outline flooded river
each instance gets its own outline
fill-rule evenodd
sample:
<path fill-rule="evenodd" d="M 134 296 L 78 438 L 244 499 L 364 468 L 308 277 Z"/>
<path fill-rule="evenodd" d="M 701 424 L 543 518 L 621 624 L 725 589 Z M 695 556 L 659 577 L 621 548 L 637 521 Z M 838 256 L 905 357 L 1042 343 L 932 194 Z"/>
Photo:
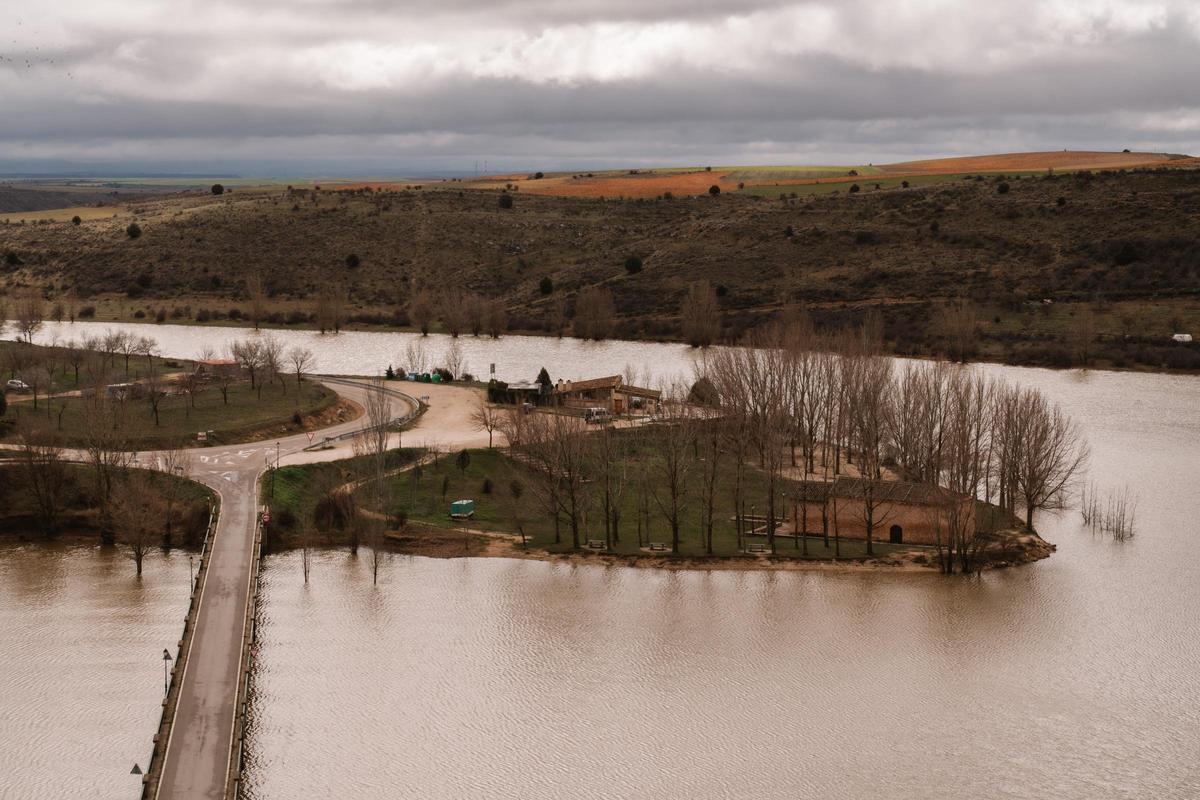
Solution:
<path fill-rule="evenodd" d="M 19 800 L 42 798 L 133 798 L 140 792 L 140 778 L 129 773 L 136 762 L 145 769 L 160 715 L 163 692 L 162 649 L 174 651 L 188 606 L 189 563 L 185 553 L 147 555 L 142 579 L 136 577 L 133 562 L 114 549 L 35 544 L 0 544 L 0 798 Z"/>
<path fill-rule="evenodd" d="M 1083 529 L 1075 511 L 1039 519 L 1039 529 L 1060 548 L 1049 561 L 974 578 L 881 574 L 672 573 L 499 560 L 388 559 L 375 588 L 366 561 L 337 551 L 320 554 L 305 587 L 298 556 L 272 556 L 266 565 L 247 795 L 254 798 L 724 798 L 1142 798 L 1184 798 L 1200 796 L 1200 570 L 1195 553 L 1200 537 L 1200 378 L 988 367 L 989 371 L 1044 390 L 1082 424 L 1093 448 L 1091 476 L 1105 487 L 1128 485 L 1138 494 L 1138 535 L 1119 544 Z M 182 577 L 170 603 L 128 592 L 129 564 L 105 565 L 92 554 L 24 549 L 0 553 L 0 678 L 6 690 L 0 741 L 0 769 L 20 787 L 54 787 L 55 768 L 87 776 L 104 767 L 122 776 L 145 751 L 157 712 L 155 648 L 176 636 L 185 601 Z M 463 343 L 472 370 L 495 360 L 500 377 L 529 378 L 544 364 L 555 377 L 594 375 L 649 363 L 660 376 L 688 371 L 691 354 L 681 346 L 507 338 Z M 403 349 L 397 334 L 345 334 L 337 338 L 293 331 L 276 334 L 314 348 L 322 370 L 367 371 Z M 204 342 L 241 334 L 217 329 L 144 326 L 170 355 L 193 356 Z"/>

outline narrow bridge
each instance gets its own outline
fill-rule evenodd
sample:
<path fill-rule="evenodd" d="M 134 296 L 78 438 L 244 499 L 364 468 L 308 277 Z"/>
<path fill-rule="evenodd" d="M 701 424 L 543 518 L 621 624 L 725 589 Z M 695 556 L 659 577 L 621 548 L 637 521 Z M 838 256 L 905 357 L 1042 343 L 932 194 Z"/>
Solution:
<path fill-rule="evenodd" d="M 237 715 L 245 655 L 244 644 L 253 570 L 256 561 L 257 493 L 258 478 L 277 452 L 283 456 L 301 451 L 310 443 L 307 434 L 282 439 L 194 451 L 193 477 L 218 492 L 221 509 L 201 587 L 191 639 L 157 781 L 148 784 L 149 796 L 161 800 L 218 800 L 230 795 Z M 365 395 L 366 383 L 330 379 L 330 386 L 343 396 L 361 403 Z M 404 417 L 416 408 L 416 401 L 399 392 L 388 390 L 394 417 Z M 321 436 L 341 437 L 362 427 L 362 419 L 323 429 Z M 345 457 L 349 453 L 330 451 L 329 458 Z"/>

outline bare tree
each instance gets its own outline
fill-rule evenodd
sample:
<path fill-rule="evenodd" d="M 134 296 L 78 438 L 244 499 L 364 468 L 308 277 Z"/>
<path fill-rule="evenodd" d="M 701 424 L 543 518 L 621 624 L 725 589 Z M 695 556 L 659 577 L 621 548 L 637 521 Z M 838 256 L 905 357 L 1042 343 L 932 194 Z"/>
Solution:
<path fill-rule="evenodd" d="M 266 301 L 267 295 L 261 273 L 255 272 L 246 278 L 246 292 L 249 303 L 251 320 L 255 330 L 259 329 L 261 322 L 265 315 Z"/>
<path fill-rule="evenodd" d="M 443 367 L 450 375 L 452 379 L 459 379 L 464 370 L 463 363 L 463 357 L 461 344 L 456 340 L 451 340 L 443 357 Z"/>
<path fill-rule="evenodd" d="M 695 441 L 694 419 L 690 407 L 686 405 L 679 387 L 675 387 L 670 398 L 665 398 L 659 407 L 661 424 L 654 427 L 654 443 L 659 480 L 652 483 L 650 489 L 651 495 L 670 528 L 673 554 L 679 554 L 682 515 L 689 488 L 690 476 L 695 465 L 693 449 Z"/>
<path fill-rule="evenodd" d="M 27 496 L 32 499 L 39 529 L 47 538 L 57 533 L 66 487 L 66 469 L 62 459 L 62 452 L 50 433 L 28 419 L 22 419 L 17 427 L 18 441 L 17 465 Z"/>
<path fill-rule="evenodd" d="M 183 492 L 183 483 L 191 474 L 191 460 L 186 450 L 179 448 L 172 448 L 162 452 L 159 458 L 158 469 L 169 477 L 162 482 L 163 488 L 160 494 L 163 505 L 164 529 L 164 542 L 169 546 L 172 541 L 174 516 L 177 504 Z"/>
<path fill-rule="evenodd" d="M 891 391 L 892 361 L 879 355 L 861 355 L 852 359 L 853 364 L 848 392 L 848 411 L 857 463 L 860 473 L 861 511 L 866 532 L 867 555 L 874 555 L 874 530 L 890 515 L 893 508 L 889 493 L 883 482 L 882 467 L 892 419 Z"/>
<path fill-rule="evenodd" d="M 288 353 L 288 361 L 292 371 L 296 375 L 297 389 L 301 388 L 304 373 L 310 371 L 315 361 L 314 356 L 311 350 L 298 346 L 293 346 Z"/>
<path fill-rule="evenodd" d="M 408 308 L 409 319 L 421 332 L 423 336 L 428 335 L 435 314 L 433 298 L 427 290 L 422 289 L 416 292 L 410 300 Z"/>
<path fill-rule="evenodd" d="M 1015 465 L 1015 489 L 1025 510 L 1025 526 L 1032 531 L 1035 511 L 1060 506 L 1065 502 L 1073 483 L 1087 462 L 1090 451 L 1078 427 L 1056 406 L 1037 391 L 1020 389 L 1012 410 L 1016 415 L 1013 432 L 1018 438 Z"/>
<path fill-rule="evenodd" d="M 259 397 L 261 397 L 260 383 L 256 380 L 264 365 L 264 356 L 261 342 L 248 339 L 241 341 L 237 341 L 231 344 L 230 349 L 231 357 L 248 373 L 252 389 L 259 388 Z"/>
<path fill-rule="evenodd" d="M 261 396 L 261 384 L 266 383 L 273 383 L 277 378 L 280 382 L 281 386 L 286 392 L 286 384 L 283 377 L 285 356 L 282 343 L 274 337 L 267 335 L 262 338 L 260 346 L 263 379 L 260 383 L 260 398 Z"/>
<path fill-rule="evenodd" d="M 20 292 L 16 296 L 15 307 L 15 328 L 19 335 L 27 344 L 31 344 L 34 337 L 42 327 L 45 316 L 44 303 L 41 293 L 31 287 Z"/>
<path fill-rule="evenodd" d="M 680 308 L 681 326 L 684 338 L 692 347 L 707 347 L 713 344 L 720 334 L 721 322 L 720 311 L 715 292 L 707 281 L 695 281 L 690 286 Z"/>
<path fill-rule="evenodd" d="M 613 330 L 616 315 L 612 292 L 605 287 L 590 286 L 583 289 L 576 298 L 574 322 L 574 331 L 576 336 L 586 339 L 601 340 L 608 338 Z"/>
<path fill-rule="evenodd" d="M 363 452 L 366 462 L 366 482 L 377 516 L 372 518 L 365 514 L 358 515 L 366 522 L 368 543 L 371 548 L 373 583 L 377 584 L 381 553 L 384 523 L 387 514 L 388 486 L 386 479 L 386 468 L 388 445 L 388 430 L 391 419 L 391 405 L 383 379 L 378 377 L 371 379 L 364 400 L 365 413 L 363 430 L 359 439 L 364 442 Z"/>
<path fill-rule="evenodd" d="M 943 307 L 939 313 L 936 327 L 947 342 L 948 354 L 952 360 L 964 362 L 974 353 L 978 327 L 978 320 L 976 310 L 966 299 L 960 298 Z"/>
<path fill-rule="evenodd" d="M 162 501 L 145 474 L 137 470 L 131 470 L 118 481 L 114 494 L 113 522 L 117 541 L 127 546 L 139 577 L 142 573 L 144 557 L 154 545 L 156 540 L 160 540 L 164 513 Z"/>
<path fill-rule="evenodd" d="M 506 331 L 508 323 L 508 316 L 503 301 L 496 299 L 492 299 L 487 305 L 487 320 L 486 325 L 488 334 L 491 338 L 495 339 L 499 338 Z"/>
<path fill-rule="evenodd" d="M 471 414 L 470 419 L 475 430 L 488 432 L 488 448 L 493 448 L 493 436 L 495 431 L 502 426 L 502 412 L 488 403 L 485 396 L 480 396 Z"/>

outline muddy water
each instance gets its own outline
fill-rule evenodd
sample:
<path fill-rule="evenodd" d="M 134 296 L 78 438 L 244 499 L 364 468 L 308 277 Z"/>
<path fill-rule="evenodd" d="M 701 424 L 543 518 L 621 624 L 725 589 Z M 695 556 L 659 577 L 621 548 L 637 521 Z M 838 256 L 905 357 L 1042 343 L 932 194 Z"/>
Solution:
<path fill-rule="evenodd" d="M 930 798 L 1187 798 L 1200 793 L 1200 569 L 1194 556 L 1200 536 L 1200 379 L 1002 369 L 1012 379 L 1040 385 L 1085 425 L 1094 451 L 1092 474 L 1103 485 L 1130 484 L 1140 496 L 1138 536 L 1123 544 L 1092 535 L 1072 511 L 1039 522 L 1059 550 L 1049 561 L 971 579 L 879 574 L 671 573 L 513 561 L 391 558 L 374 588 L 367 564 L 340 552 L 321 554 L 305 587 L 298 556 L 272 557 L 265 574 L 265 612 L 257 676 L 249 796 L 266 800 L 295 797 Z"/>
<path fill-rule="evenodd" d="M 1195 555 L 1200 535 L 1200 378 L 1098 372 L 1080 373 L 989 367 L 989 371 L 1044 390 L 1084 426 L 1093 449 L 1092 477 L 1107 487 L 1129 484 L 1139 496 L 1138 536 L 1122 544 L 1086 532 L 1074 511 L 1037 521 L 1059 552 L 1046 562 L 966 580 L 932 575 L 670 573 L 506 561 L 391 558 L 374 588 L 367 565 L 340 552 L 321 554 L 306 588 L 297 555 L 271 558 L 265 573 L 264 618 L 258 655 L 249 796 L 266 800 L 299 797 L 611 797 L 1182 798 L 1200 796 L 1200 572 Z M 147 697 L 133 698 L 108 637 L 37 638 L 61 618 L 88 618 L 102 596 L 63 597 L 57 611 L 40 606 L 37 592 L 15 593 L 13 564 L 28 560 L 5 555 L 0 593 L 0 680 L 22 684 L 15 720 L 48 719 L 35 749 L 5 717 L 0 768 L 27 786 L 50 786 L 41 758 L 60 766 L 75 754 L 77 727 L 144 747 L 156 710 L 154 663 L 140 667 Z M 659 377 L 689 372 L 692 355 L 684 347 L 616 342 L 599 344 L 507 337 L 497 342 L 464 340 L 469 367 L 479 373 L 495 360 L 500 378 L 529 378 L 544 364 L 554 376 L 577 377 L 650 365 Z M 329 337 L 294 331 L 275 334 L 314 349 L 320 370 L 370 373 L 405 349 L 403 334 L 357 334 Z M 41 680 L 73 690 L 99 671 L 137 719 L 117 721 L 110 710 L 70 718 L 75 730 L 45 710 L 96 702 L 91 695 L 33 695 Z M 170 355 L 189 356 L 245 332 L 144 325 Z M 184 601 L 155 618 L 172 637 Z M 8 655 L 16 630 L 32 655 Z M 27 605 L 45 613 L 41 626 L 27 627 Z M 426 350 L 436 356 L 446 341 L 432 336 Z M 74 672 L 75 659 L 91 666 L 83 677 Z M 47 564 L 33 571 L 72 572 Z"/>
<path fill-rule="evenodd" d="M 0 544 L 0 798 L 125 798 L 137 796 L 141 779 L 129 774 L 135 762 L 146 767 L 163 697 L 162 649 L 175 649 L 187 608 L 189 566 L 186 554 L 148 555 L 141 581 L 136 578 L 132 561 L 110 548 Z"/>
<path fill-rule="evenodd" d="M 587 342 L 578 339 L 507 335 L 499 339 L 464 336 L 454 341 L 447 335 L 422 336 L 413 333 L 347 332 L 335 336 L 300 330 L 271 330 L 257 334 L 246 328 L 119 323 L 81 322 L 47 323 L 35 341 L 45 344 L 102 335 L 109 330 L 122 330 L 156 339 L 163 354 L 192 359 L 208 348 L 221 355 L 233 341 L 249 336 L 269 335 L 278 339 L 288 348 L 301 345 L 313 351 L 315 358 L 314 372 L 361 375 L 383 374 L 389 364 L 399 369 L 410 364 L 409 346 L 419 347 L 427 368 L 445 364 L 447 349 L 457 340 L 465 371 L 486 378 L 493 363 L 498 379 L 533 381 L 541 367 L 547 367 L 554 378 L 574 379 L 624 373 L 627 364 L 635 367 L 639 376 L 649 369 L 654 375 L 669 378 L 692 375 L 698 352 L 684 345 L 625 341 Z"/>

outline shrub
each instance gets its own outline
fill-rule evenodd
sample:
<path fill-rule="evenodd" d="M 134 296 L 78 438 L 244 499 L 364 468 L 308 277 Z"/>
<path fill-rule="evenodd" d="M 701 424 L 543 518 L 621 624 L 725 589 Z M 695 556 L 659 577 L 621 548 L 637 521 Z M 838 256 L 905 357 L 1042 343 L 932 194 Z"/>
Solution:
<path fill-rule="evenodd" d="M 143 288 L 149 288 L 153 281 L 153 276 L 148 272 L 142 272 L 135 279 L 137 285 Z"/>
<path fill-rule="evenodd" d="M 940 224 L 936 219 L 929 224 L 929 229 L 933 234 L 937 234 L 940 229 Z"/>
<path fill-rule="evenodd" d="M 501 195 L 498 201 L 498 204 L 501 209 L 511 209 L 513 206 L 513 200 L 511 195 L 506 193 Z"/>
<path fill-rule="evenodd" d="M 481 488 L 481 492 L 486 495 L 492 494 L 493 488 L 493 483 L 490 477 L 485 477 L 482 483 Z"/>
<path fill-rule="evenodd" d="M 146 316 L 145 310 L 139 309 L 133 315 L 135 319 L 144 319 Z"/>
<path fill-rule="evenodd" d="M 142 235 L 142 231 L 139 225 L 135 222 L 129 225 L 126 229 L 127 236 L 131 239 L 137 239 Z"/>
<path fill-rule="evenodd" d="M 856 183 L 849 186 L 849 193 L 857 193 L 861 191 L 860 186 Z"/>
<path fill-rule="evenodd" d="M 346 266 L 351 269 L 357 268 L 361 262 L 359 257 L 356 253 L 348 254 L 345 259 Z"/>
<path fill-rule="evenodd" d="M 905 180 L 904 179 L 901 183 L 901 187 L 907 189 L 910 185 L 909 181 Z"/>
<path fill-rule="evenodd" d="M 625 268 L 628 274 L 636 274 L 642 271 L 643 265 L 642 259 L 636 255 L 629 255 L 625 261 Z"/>
<path fill-rule="evenodd" d="M 535 180 L 539 180 L 543 178 L 544 178 L 544 173 L 540 171 L 536 172 L 535 172 L 534 176 L 533 176 Z"/>
<path fill-rule="evenodd" d="M 5 254 L 5 263 L 9 266 L 21 266 L 24 262 L 15 251 L 7 251 Z"/>
<path fill-rule="evenodd" d="M 857 177 L 859 174 L 857 170 L 853 169 L 852 169 L 847 172 L 848 176 L 853 177 Z"/>
<path fill-rule="evenodd" d="M 202 323 L 210 321 L 212 318 L 211 310 L 204 308 L 197 310 L 195 320 Z"/>
<path fill-rule="evenodd" d="M 300 427 L 303 423 L 303 419 L 302 415 L 299 410 L 295 410 L 292 415 L 291 419 L 293 424 Z"/>
<path fill-rule="evenodd" d="M 1064 196 L 1059 196 L 1056 200 L 1056 206 L 1062 207 L 1067 204 L 1067 200 Z"/>
<path fill-rule="evenodd" d="M 212 185 L 211 190 L 212 195 L 221 195 L 225 193 L 225 188 L 221 183 L 217 183 Z"/>
<path fill-rule="evenodd" d="M 295 527 L 297 519 L 294 513 L 290 508 L 284 507 L 276 515 L 276 521 L 279 526 L 285 529 L 291 529 Z"/>
<path fill-rule="evenodd" d="M 73 225 L 77 226 L 81 225 L 82 220 L 80 216 L 76 215 L 72 219 L 71 221 Z"/>
<path fill-rule="evenodd" d="M 718 284 L 715 288 L 715 292 L 718 298 L 725 297 L 728 293 L 728 288 L 723 284 Z"/>
<path fill-rule="evenodd" d="M 155 315 L 155 319 L 157 323 L 162 323 L 166 321 L 167 315 L 165 308 L 159 308 Z"/>
<path fill-rule="evenodd" d="M 539 289 L 542 295 L 550 295 L 553 291 L 554 287 L 552 279 L 548 276 L 543 276 L 539 282 Z"/>
<path fill-rule="evenodd" d="M 138 284 L 135 283 L 128 286 L 125 291 L 127 297 L 134 299 L 142 297 L 144 293 L 144 289 Z"/>
<path fill-rule="evenodd" d="M 1000 194 L 1004 194 L 1008 193 L 1010 189 L 1010 185 L 1006 182 L 1001 181 L 997 186 L 997 192 Z"/>
<path fill-rule="evenodd" d="M 89 305 L 81 307 L 78 313 L 78 317 L 82 319 L 93 318 L 96 310 L 94 306 Z"/>
<path fill-rule="evenodd" d="M 716 196 L 720 195 L 721 191 L 720 187 L 714 184 L 708 189 L 708 193 L 712 196 Z"/>

